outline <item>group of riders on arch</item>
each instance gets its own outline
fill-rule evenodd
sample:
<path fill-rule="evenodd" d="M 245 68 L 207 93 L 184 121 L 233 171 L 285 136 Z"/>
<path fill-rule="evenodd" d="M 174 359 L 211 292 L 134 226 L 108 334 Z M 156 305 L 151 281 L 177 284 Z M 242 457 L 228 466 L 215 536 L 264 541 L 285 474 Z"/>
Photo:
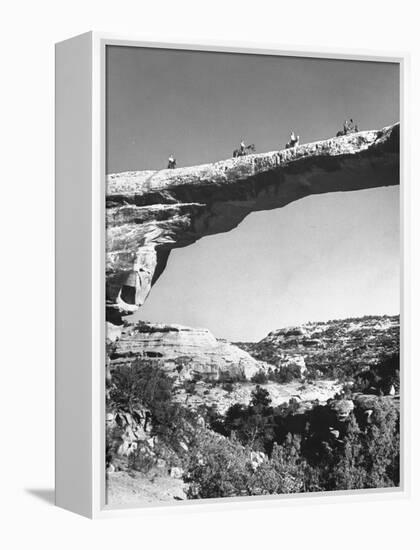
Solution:
<path fill-rule="evenodd" d="M 246 145 L 244 141 L 245 140 L 241 140 L 239 148 L 235 149 L 232 156 L 235 158 L 245 156 L 254 153 L 256 149 L 255 145 L 253 144 Z M 343 124 L 343 130 L 337 131 L 336 137 L 344 136 L 353 133 L 359 132 L 358 125 L 350 118 L 349 120 L 345 120 Z M 293 130 L 290 135 L 290 139 L 285 146 L 286 149 L 295 148 L 299 146 L 300 138 L 298 134 L 297 136 Z M 168 168 L 172 169 L 176 168 L 176 160 L 173 154 L 171 154 L 168 159 Z"/>

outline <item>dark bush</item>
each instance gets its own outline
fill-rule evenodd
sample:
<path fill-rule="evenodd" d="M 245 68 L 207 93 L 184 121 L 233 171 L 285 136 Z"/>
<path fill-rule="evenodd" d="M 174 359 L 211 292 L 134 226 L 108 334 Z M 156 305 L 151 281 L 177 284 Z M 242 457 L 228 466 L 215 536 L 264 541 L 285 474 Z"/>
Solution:
<path fill-rule="evenodd" d="M 300 379 L 301 377 L 300 365 L 291 364 L 285 366 L 274 369 L 269 375 L 269 379 L 275 382 L 283 384 L 292 382 L 293 380 Z"/>
<path fill-rule="evenodd" d="M 264 371 L 260 371 L 253 375 L 253 377 L 251 379 L 252 382 L 258 384 L 264 384 L 268 383 L 269 379 L 267 375 Z"/>
<path fill-rule="evenodd" d="M 230 382 L 226 382 L 222 384 L 222 389 L 230 393 L 234 390 L 234 385 Z"/>

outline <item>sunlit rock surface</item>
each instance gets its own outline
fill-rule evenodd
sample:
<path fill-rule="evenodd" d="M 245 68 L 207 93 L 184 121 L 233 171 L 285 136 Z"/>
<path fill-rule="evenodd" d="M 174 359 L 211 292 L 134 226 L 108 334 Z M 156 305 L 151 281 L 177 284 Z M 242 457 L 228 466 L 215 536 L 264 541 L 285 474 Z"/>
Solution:
<path fill-rule="evenodd" d="M 106 203 L 107 228 L 106 249 L 107 305 L 121 312 L 132 312 L 144 303 L 153 285 L 164 269 L 171 249 L 190 245 L 204 236 L 229 231 L 238 225 L 250 212 L 279 208 L 308 195 L 342 191 L 351 191 L 399 184 L 399 124 L 376 131 L 367 131 L 299 146 L 294 149 L 256 154 L 203 165 L 167 170 L 128 172 L 108 175 Z"/>
<path fill-rule="evenodd" d="M 245 351 L 224 340 L 217 339 L 206 329 L 196 329 L 173 324 L 169 325 L 140 323 L 135 326 L 129 326 L 121 330 L 119 337 L 115 340 L 111 358 L 111 368 L 130 363 L 137 358 L 161 362 L 166 370 L 176 372 L 181 379 L 190 379 L 201 375 L 205 380 L 220 380 L 223 376 L 235 379 L 249 379 L 255 374 L 266 367 L 264 362 L 255 359 Z"/>
<path fill-rule="evenodd" d="M 383 315 L 305 323 L 301 325 L 282 328 L 271 332 L 259 342 L 236 342 L 235 344 L 249 353 L 255 358 L 277 366 L 286 366 L 291 363 L 300 364 L 299 360 L 304 360 L 305 369 L 302 374 L 309 368 L 312 373 L 329 366 L 336 367 L 337 372 L 351 364 L 359 366 L 359 370 L 367 369 L 377 363 L 381 356 L 399 352 L 400 324 L 399 315 L 389 316 Z M 318 372 L 318 376 L 323 373 Z"/>

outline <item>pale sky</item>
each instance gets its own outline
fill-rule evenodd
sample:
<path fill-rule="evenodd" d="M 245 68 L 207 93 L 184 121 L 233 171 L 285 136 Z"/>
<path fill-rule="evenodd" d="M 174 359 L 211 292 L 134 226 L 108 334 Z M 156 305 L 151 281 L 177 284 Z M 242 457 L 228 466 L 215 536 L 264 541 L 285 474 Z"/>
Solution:
<path fill-rule="evenodd" d="M 305 322 L 368 314 L 399 313 L 399 187 L 354 192 L 325 194 L 305 198 L 281 209 L 251 214 L 232 232 L 204 238 L 189 247 L 172 251 L 166 269 L 136 317 L 155 322 L 171 322 L 210 329 L 216 336 L 233 340 L 258 340 L 279 327 Z M 382 128 L 399 120 L 399 83 L 398 66 L 393 64 L 193 52 L 117 47 L 108 47 L 108 109 L 107 130 L 108 172 L 163 168 L 169 154 L 174 153 L 181 167 L 228 158 L 241 139 L 256 144 L 257 153 L 282 148 L 292 128 L 297 131 L 304 143 L 330 137 L 342 126 L 344 118 L 353 117 L 362 129 Z"/>

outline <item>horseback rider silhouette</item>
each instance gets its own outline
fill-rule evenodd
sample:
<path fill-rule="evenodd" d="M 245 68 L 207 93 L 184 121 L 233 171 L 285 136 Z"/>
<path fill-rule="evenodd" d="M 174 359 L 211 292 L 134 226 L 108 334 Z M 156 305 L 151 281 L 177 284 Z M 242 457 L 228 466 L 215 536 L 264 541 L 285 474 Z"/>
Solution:
<path fill-rule="evenodd" d="M 351 117 L 349 120 L 346 119 L 343 124 L 343 130 L 338 131 L 336 135 L 338 137 L 347 135 L 352 133 L 356 133 L 360 131 L 359 130 L 357 123 L 356 125 Z"/>
<path fill-rule="evenodd" d="M 289 142 L 286 145 L 286 149 L 289 148 L 294 148 L 298 146 L 299 144 L 299 136 L 296 136 L 294 131 L 291 131 L 290 138 Z"/>
<path fill-rule="evenodd" d="M 233 156 L 234 158 L 239 157 L 246 156 L 247 154 L 255 152 L 255 146 L 254 144 L 246 145 L 245 144 L 244 140 L 241 140 L 239 148 L 234 150 L 233 152 Z"/>
<path fill-rule="evenodd" d="M 174 169 L 176 166 L 176 160 L 172 153 L 168 159 L 168 169 Z"/>

